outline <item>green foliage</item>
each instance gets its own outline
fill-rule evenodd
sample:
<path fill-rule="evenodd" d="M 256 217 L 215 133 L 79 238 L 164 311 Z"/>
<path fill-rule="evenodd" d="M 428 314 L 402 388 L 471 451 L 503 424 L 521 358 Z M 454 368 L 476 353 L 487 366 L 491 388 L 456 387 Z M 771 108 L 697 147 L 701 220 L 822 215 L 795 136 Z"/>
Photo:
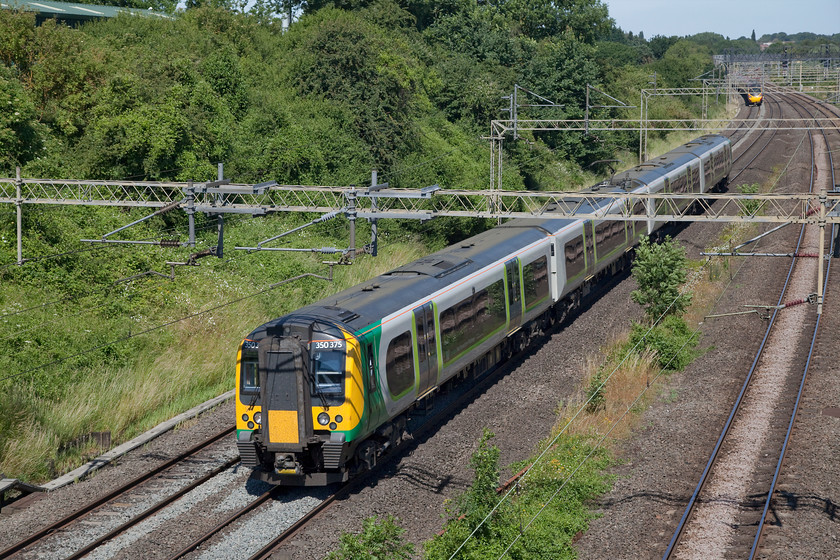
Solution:
<path fill-rule="evenodd" d="M 413 129 L 410 117 L 421 78 L 421 70 L 405 45 L 398 40 L 387 40 L 382 32 L 356 15 L 325 8 L 310 18 L 303 19 L 287 34 L 290 62 L 287 68 L 289 82 L 294 84 L 301 94 L 327 100 L 334 104 L 351 108 L 357 134 L 369 147 L 375 161 L 390 163 L 411 144 Z"/>
<path fill-rule="evenodd" d="M 345 533 L 341 534 L 339 549 L 328 554 L 327 560 L 355 560 L 359 559 L 384 560 L 394 560 L 409 559 L 414 552 L 414 545 L 404 542 L 403 535 L 406 531 L 397 524 L 397 519 L 389 515 L 382 519 L 371 517 L 364 520 L 362 530 L 359 534 Z"/>
<path fill-rule="evenodd" d="M 655 58 L 659 59 L 663 58 L 668 49 L 680 39 L 675 36 L 668 37 L 660 35 L 656 35 L 651 39 L 649 44 L 652 52 Z"/>
<path fill-rule="evenodd" d="M 663 369 L 673 371 L 683 370 L 695 357 L 694 349 L 697 342 L 694 334 L 688 327 L 684 319 L 674 315 L 669 315 L 658 324 L 652 327 L 634 323 L 632 327 L 629 344 L 633 347 L 639 345 L 638 350 L 648 349 L 655 352 L 658 364 Z"/>
<path fill-rule="evenodd" d="M 758 211 L 761 205 L 761 202 L 757 200 L 744 200 L 741 204 L 741 212 L 743 215 L 752 216 Z M 752 184 L 743 184 L 736 187 L 741 194 L 756 194 L 759 192 L 760 186 L 757 182 Z"/>
<path fill-rule="evenodd" d="M 16 166 L 23 165 L 38 155 L 43 146 L 42 136 L 45 132 L 43 128 L 38 122 L 35 106 L 28 94 L 19 82 L 10 76 L 11 72 L 0 65 L 0 172 L 4 172 L 13 177 Z"/>
<path fill-rule="evenodd" d="M 712 69 L 711 50 L 706 46 L 687 40 L 679 40 L 666 50 L 660 61 L 656 61 L 653 66 L 661 79 L 659 83 L 659 87 L 693 87 L 691 80 Z"/>
<path fill-rule="evenodd" d="M 526 480 L 517 487 L 517 491 L 495 511 L 481 529 L 471 536 L 476 523 L 468 516 L 453 519 L 446 523 L 444 533 L 425 543 L 424 559 L 433 560 L 446 560 L 463 544 L 456 557 L 477 560 L 500 557 L 507 547 L 520 537 L 508 552 L 510 558 L 574 557 L 573 540 L 576 534 L 586 530 L 589 520 L 594 517 L 586 503 L 609 489 L 610 479 L 602 473 L 610 465 L 607 453 L 602 449 L 593 449 L 590 443 L 580 437 L 562 436 L 540 461 L 533 466 Z M 486 490 L 480 502 L 487 502 L 482 509 L 488 512 L 502 497 Z M 485 456 L 481 461 L 490 476 L 485 480 L 489 481 L 499 473 L 491 468 L 493 457 Z M 530 461 L 510 466 L 512 471 L 518 471 L 529 465 Z M 524 526 L 530 523 L 530 527 L 522 533 Z"/>
<path fill-rule="evenodd" d="M 498 502 L 498 496 L 495 491 L 499 484 L 500 469 L 498 464 L 500 452 L 499 448 L 490 444 L 490 440 L 495 437 L 494 433 L 485 428 L 479 441 L 477 449 L 470 458 L 469 465 L 474 471 L 474 478 L 470 488 L 458 499 L 459 513 L 465 516 L 467 522 L 473 526 L 477 525 L 490 511 Z"/>
<path fill-rule="evenodd" d="M 686 282 L 688 261 L 684 250 L 676 241 L 667 236 L 663 242 L 658 244 L 652 243 L 644 237 L 636 250 L 636 256 L 632 268 L 632 275 L 638 285 L 638 289 L 632 292 L 631 297 L 633 301 L 645 307 L 645 314 L 650 322 L 654 323 L 663 315 L 675 315 L 680 316 L 691 303 L 691 295 L 687 293 L 680 294 L 680 287 Z"/>

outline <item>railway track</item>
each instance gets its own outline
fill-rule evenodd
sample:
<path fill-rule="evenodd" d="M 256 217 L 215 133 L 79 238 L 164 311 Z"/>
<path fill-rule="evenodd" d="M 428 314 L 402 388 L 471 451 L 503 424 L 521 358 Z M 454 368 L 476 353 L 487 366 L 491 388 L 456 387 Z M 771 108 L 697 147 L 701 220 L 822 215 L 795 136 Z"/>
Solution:
<path fill-rule="evenodd" d="M 798 411 L 814 347 L 820 332 L 818 316 L 806 307 L 782 308 L 783 303 L 814 286 L 819 263 L 797 257 L 792 261 L 783 290 L 755 359 L 704 470 L 662 558 L 703 558 L 729 555 L 752 558 L 756 555 L 774 496 L 774 492 Z M 828 146 L 827 138 L 816 142 L 809 132 L 811 151 L 811 191 L 834 186 L 833 162 L 829 161 L 832 176 L 829 184 L 815 185 L 815 146 Z M 796 253 L 800 253 L 803 241 L 812 247 L 816 244 L 818 228 L 801 228 Z M 794 351 L 790 351 L 792 339 L 796 341 Z M 740 480 L 750 480 L 749 484 L 741 484 Z"/>
<path fill-rule="evenodd" d="M 814 409 L 808 410 L 806 394 L 806 380 L 815 363 L 818 371 L 821 366 L 833 369 L 833 364 L 820 363 L 820 358 L 831 355 L 836 345 L 834 334 L 840 323 L 840 302 L 835 301 L 839 280 L 837 273 L 830 274 L 832 261 L 828 260 L 826 274 L 826 280 L 823 292 L 824 300 L 823 313 L 817 317 L 805 371 L 797 391 L 795 410 L 790 419 L 780 457 L 775 469 L 772 484 L 764 502 L 764 506 L 755 541 L 750 553 L 752 557 L 759 555 L 778 555 L 781 549 L 794 550 L 798 544 L 780 529 L 783 524 L 781 510 L 789 517 L 793 512 L 792 504 L 796 503 L 782 481 L 790 478 L 786 461 L 789 449 L 799 446 L 808 446 L 801 436 L 808 435 L 798 428 L 804 416 L 814 417 Z M 823 130 L 818 138 L 816 158 L 823 157 L 829 171 L 827 179 L 829 189 L 838 185 L 838 171 L 836 159 L 833 155 L 832 145 L 840 145 L 840 135 L 835 131 L 831 132 L 834 142 L 829 139 L 829 133 Z M 808 97 L 794 92 L 791 97 L 798 100 L 803 108 L 807 105 L 815 106 L 820 116 L 826 116 L 840 120 L 840 110 L 831 106 L 815 104 Z M 838 251 L 836 228 L 830 232 L 831 246 L 830 255 L 836 256 Z M 822 411 L 827 410 L 831 416 L 833 410 L 829 408 Z M 825 297 L 830 293 L 834 297 L 830 299 Z"/>
<path fill-rule="evenodd" d="M 271 523 L 276 531 L 278 524 L 274 512 L 277 508 L 299 499 L 289 488 L 282 491 L 272 490 L 262 494 L 247 506 L 247 511 L 237 511 L 216 524 L 198 538 L 194 538 L 188 546 L 182 548 L 170 557 L 200 556 L 202 551 L 213 546 L 223 546 L 218 543 L 210 544 L 223 532 L 233 532 L 237 530 L 235 526 L 241 519 L 241 527 L 245 527 L 254 532 L 259 531 L 259 526 L 253 518 L 261 518 Z M 336 495 L 320 497 L 321 502 L 315 505 L 301 498 L 305 503 L 301 508 L 308 508 L 308 512 L 294 522 L 289 521 L 289 526 L 278 536 L 264 545 L 260 550 L 253 554 L 252 558 L 264 558 L 270 556 L 274 550 L 285 542 L 310 520 L 331 506 Z M 97 547 L 110 540 L 114 539 L 167 506 L 163 505 L 139 519 L 134 519 L 112 530 L 98 539 L 96 543 L 90 543 L 83 548 L 77 550 L 71 558 L 80 557 L 91 552 L 94 558 Z M 446 406 L 446 410 L 438 414 L 444 416 L 463 406 L 463 402 L 446 404 L 447 399 L 440 399 L 438 406 Z M 497 369 L 497 373 L 489 374 L 487 378 L 503 375 Z M 470 394 L 480 393 L 483 389 L 476 387 Z M 169 500 L 170 504 L 179 498 L 175 497 Z M 7 551 L 2 551 L 0 557 L 5 557 Z M 475 397 L 465 396 L 466 402 Z M 179 495 L 182 496 L 192 490 L 187 490 Z M 242 556 L 240 549 L 235 555 Z M 344 487 L 338 492 L 345 492 Z"/>
<path fill-rule="evenodd" d="M 216 446 L 226 446 L 224 439 L 233 433 L 232 425 L 192 447 L 182 452 L 148 472 L 133 479 L 121 486 L 0 552 L 0 559 L 16 555 L 22 557 L 46 547 L 57 553 L 63 558 L 80 558 L 131 527 L 164 508 L 182 496 L 238 462 L 238 456 L 229 457 L 216 465 L 202 456 Z M 94 540 L 80 546 L 71 545 L 67 546 L 55 543 L 68 533 L 82 534 Z M 129 515 L 131 519 L 112 528 L 113 523 L 104 523 L 93 520 L 97 517 L 113 518 L 116 509 L 120 515 Z M 161 499 L 154 498 L 161 491 L 161 481 L 169 481 L 166 486 L 172 487 L 175 479 L 175 488 Z M 82 522 L 87 524 L 82 530 L 76 530 Z"/>
<path fill-rule="evenodd" d="M 336 502 L 346 498 L 382 475 L 396 457 L 416 447 L 427 436 L 434 433 L 438 426 L 475 399 L 491 385 L 517 367 L 530 346 L 498 368 L 475 378 L 473 383 L 453 384 L 444 395 L 438 395 L 428 410 L 420 410 L 409 419 L 408 426 L 412 437 L 405 440 L 371 471 L 342 485 L 336 489 L 326 489 L 324 494 L 318 501 L 298 509 L 298 516 L 280 521 L 266 509 L 274 501 L 288 503 L 292 494 L 310 496 L 322 489 L 301 489 L 274 487 L 252 502 L 237 511 L 170 556 L 168 560 L 177 560 L 195 555 L 199 558 L 207 557 L 232 556 L 247 557 L 251 560 L 261 560 L 268 559 L 303 529 L 311 521 L 328 510 Z M 247 545 L 241 546 L 236 531 L 246 531 L 252 534 L 262 535 L 261 540 L 250 539 Z M 262 532 L 258 524 L 267 521 L 272 526 Z M 575 317 L 571 315 L 554 327 L 559 328 Z M 550 332 L 531 342 L 538 346 Z M 599 292 L 591 295 L 589 299 L 597 299 Z"/>

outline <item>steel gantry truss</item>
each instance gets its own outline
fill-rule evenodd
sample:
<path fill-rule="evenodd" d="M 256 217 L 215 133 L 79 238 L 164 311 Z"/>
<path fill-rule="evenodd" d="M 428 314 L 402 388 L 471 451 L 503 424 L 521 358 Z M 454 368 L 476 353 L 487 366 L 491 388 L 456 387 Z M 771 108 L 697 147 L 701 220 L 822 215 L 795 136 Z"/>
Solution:
<path fill-rule="evenodd" d="M 331 213 L 352 212 L 355 218 L 429 219 L 446 216 L 490 218 L 576 217 L 590 219 L 693 221 L 786 223 L 816 223 L 812 213 L 822 200 L 818 194 L 766 194 L 676 193 L 634 194 L 609 192 L 609 187 L 596 187 L 584 192 L 517 191 L 443 189 L 435 185 L 419 189 L 398 189 L 362 187 L 284 185 L 271 182 L 254 185 L 212 182 L 204 183 L 169 183 L 101 181 L 65 181 L 30 179 L 0 179 L 0 202 L 21 206 L 29 204 L 118 206 L 173 210 L 178 209 L 188 213 L 263 215 L 286 212 Z M 824 199 L 829 217 L 827 223 L 839 223 L 834 214 L 840 212 L 840 192 L 827 192 Z M 626 210 L 639 201 L 647 202 L 645 213 L 634 214 Z M 591 211 L 586 208 L 603 206 L 605 201 L 610 203 L 610 210 Z M 688 212 L 687 203 L 694 203 L 699 213 Z"/>
<path fill-rule="evenodd" d="M 491 149 L 490 181 L 491 189 L 502 191 L 503 144 L 506 139 L 517 139 L 520 132 L 613 132 L 626 131 L 639 132 L 639 161 L 645 161 L 647 153 L 647 139 L 649 131 L 693 131 L 699 133 L 718 133 L 723 131 L 800 130 L 837 130 L 840 126 L 840 120 L 831 117 L 734 119 L 729 117 L 707 118 L 711 95 L 718 98 L 723 92 L 727 97 L 727 101 L 752 79 L 747 73 L 727 73 L 726 78 L 702 79 L 703 87 L 691 88 L 657 88 L 640 90 L 639 119 L 623 118 L 597 119 L 589 118 L 589 103 L 587 94 L 586 119 L 574 119 L 522 118 L 516 113 L 519 106 L 511 100 L 511 119 L 492 120 L 490 134 L 486 139 L 490 141 Z M 652 97 L 695 96 L 701 98 L 703 118 L 649 119 L 649 108 Z M 840 70 L 834 69 L 828 83 L 822 82 L 807 89 L 809 94 L 823 94 L 831 101 L 840 101 Z M 796 93 L 795 88 L 777 85 L 769 80 L 767 74 L 762 74 L 760 80 L 766 91 L 778 95 Z M 515 100 L 516 88 L 510 99 Z M 622 107 L 633 108 L 622 103 Z"/>
<path fill-rule="evenodd" d="M 154 216 L 164 210 L 182 209 L 191 219 L 196 211 L 219 216 L 226 213 L 261 215 L 279 212 L 325 213 L 321 221 L 343 212 L 351 222 L 349 255 L 355 252 L 355 220 L 389 218 L 430 219 L 443 216 L 498 218 L 574 218 L 599 220 L 678 222 L 696 221 L 783 224 L 814 224 L 820 227 L 820 263 L 824 257 L 824 232 L 827 225 L 840 224 L 840 191 L 815 194 L 705 194 L 671 193 L 644 194 L 608 192 L 611 187 L 594 188 L 586 192 L 476 191 L 441 189 L 437 185 L 420 189 L 388 189 L 384 184 L 367 187 L 312 187 L 266 183 L 251 185 L 232 184 L 224 180 L 205 183 L 171 183 L 0 179 L 0 203 L 14 203 L 18 208 L 18 262 L 22 264 L 21 245 L 21 214 L 23 204 L 80 204 L 155 208 Z M 262 245 L 283 236 L 278 235 L 253 247 L 237 247 L 249 251 L 273 249 Z M 820 273 L 817 288 L 819 314 L 822 308 L 822 277 Z M 107 237 L 143 220 L 138 220 L 95 241 L 118 242 Z M 174 243 L 175 246 L 194 244 L 194 234 L 191 230 L 189 243 Z M 162 240 L 161 245 L 174 245 Z M 222 231 L 220 223 L 220 248 Z"/>

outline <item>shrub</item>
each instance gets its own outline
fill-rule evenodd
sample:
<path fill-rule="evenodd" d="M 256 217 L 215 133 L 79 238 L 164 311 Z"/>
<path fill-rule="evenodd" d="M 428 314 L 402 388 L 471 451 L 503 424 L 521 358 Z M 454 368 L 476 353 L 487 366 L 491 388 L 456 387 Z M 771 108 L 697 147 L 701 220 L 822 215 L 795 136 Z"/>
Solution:
<path fill-rule="evenodd" d="M 652 243 L 644 237 L 636 251 L 636 257 L 632 269 L 632 275 L 640 287 L 632 292 L 631 297 L 633 301 L 644 306 L 649 321 L 653 322 L 663 315 L 681 315 L 691 303 L 691 296 L 688 292 L 680 295 L 680 286 L 686 282 L 688 260 L 682 247 L 668 236 L 661 244 Z"/>
<path fill-rule="evenodd" d="M 756 214 L 760 208 L 761 202 L 757 200 L 745 200 L 741 202 L 741 215 L 752 216 Z M 759 192 L 759 183 L 754 183 L 752 184 L 743 184 L 737 187 L 739 192 L 742 194 L 755 194 Z"/>
<path fill-rule="evenodd" d="M 414 544 L 404 542 L 403 534 L 405 530 L 397 525 L 397 519 L 389 515 L 382 519 L 375 516 L 364 520 L 362 530 L 359 534 L 343 533 L 340 538 L 340 545 L 339 550 L 331 552 L 327 557 L 328 560 L 356 560 L 361 558 L 376 560 L 402 560 L 410 558 L 414 551 Z"/>
<path fill-rule="evenodd" d="M 682 317 L 670 315 L 652 328 L 646 325 L 633 324 L 630 336 L 630 343 L 633 347 L 640 343 L 639 353 L 643 349 L 649 349 L 655 352 L 660 368 L 677 371 L 685 368 L 693 359 L 696 342 L 691 331 Z"/>

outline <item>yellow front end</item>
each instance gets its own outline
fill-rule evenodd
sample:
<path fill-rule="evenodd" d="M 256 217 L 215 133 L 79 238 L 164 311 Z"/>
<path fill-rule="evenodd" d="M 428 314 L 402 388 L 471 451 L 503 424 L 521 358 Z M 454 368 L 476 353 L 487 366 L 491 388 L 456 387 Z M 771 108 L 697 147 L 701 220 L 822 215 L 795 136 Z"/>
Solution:
<path fill-rule="evenodd" d="M 235 399 L 236 421 L 236 430 L 238 435 L 240 431 L 251 431 L 259 429 L 262 421 L 261 414 L 262 416 L 261 406 L 255 403 L 250 405 L 251 401 L 256 401 L 252 395 L 246 395 L 242 393 L 243 357 L 243 347 L 241 344 L 237 356 L 235 379 L 236 394 Z M 246 371 L 244 375 L 255 375 L 254 371 Z"/>

